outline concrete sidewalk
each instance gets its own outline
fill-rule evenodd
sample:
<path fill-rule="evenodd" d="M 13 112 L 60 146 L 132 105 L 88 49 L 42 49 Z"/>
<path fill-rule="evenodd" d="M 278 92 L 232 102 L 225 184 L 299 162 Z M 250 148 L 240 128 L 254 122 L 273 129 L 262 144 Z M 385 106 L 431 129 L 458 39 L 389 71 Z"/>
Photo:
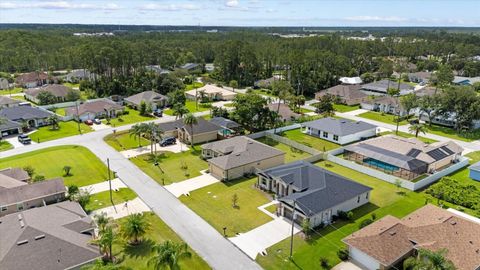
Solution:
<path fill-rule="evenodd" d="M 214 177 L 210 174 L 205 174 L 207 173 L 202 172 L 202 175 L 183 181 L 165 186 L 163 187 L 166 189 L 170 192 L 176 197 L 180 197 L 182 195 L 186 195 L 190 192 L 218 182 L 220 181 Z"/>
<path fill-rule="evenodd" d="M 160 151 L 166 151 L 176 153 L 184 152 L 189 150 L 189 146 L 177 140 L 176 144 L 163 147 L 157 144 L 157 152 Z M 120 152 L 124 157 L 129 158 L 135 157 L 140 155 L 145 154 L 151 153 L 151 145 L 141 147 L 137 148 L 123 151 Z M 155 151 L 155 146 L 154 149 Z"/>
<path fill-rule="evenodd" d="M 94 194 L 106 191 L 110 190 L 109 189 L 109 181 L 105 181 L 103 182 L 91 185 L 80 187 L 81 190 L 84 190 L 89 191 L 90 194 Z M 122 188 L 128 188 L 120 179 L 116 178 L 111 181 L 112 189 L 112 190 L 116 190 Z"/>
<path fill-rule="evenodd" d="M 140 213 L 147 212 L 151 211 L 149 207 L 138 197 L 134 199 L 125 203 L 114 205 L 116 206 L 111 206 L 97 210 L 93 211 L 89 216 L 93 218 L 97 214 L 105 213 L 109 217 L 115 219 L 119 219 L 135 213 Z"/>

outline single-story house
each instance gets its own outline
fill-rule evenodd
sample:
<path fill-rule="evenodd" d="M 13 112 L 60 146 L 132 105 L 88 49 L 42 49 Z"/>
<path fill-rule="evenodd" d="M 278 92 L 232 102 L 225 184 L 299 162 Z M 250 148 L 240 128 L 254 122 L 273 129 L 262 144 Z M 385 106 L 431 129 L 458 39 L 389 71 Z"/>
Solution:
<path fill-rule="evenodd" d="M 390 88 L 393 88 L 398 89 L 398 82 L 393 81 L 385 79 L 383 80 L 377 81 L 370 83 L 361 85 L 361 91 L 368 95 L 387 95 L 388 91 L 386 91 Z M 405 95 L 414 91 L 414 87 L 408 84 L 404 83 L 400 83 L 400 95 Z"/>
<path fill-rule="evenodd" d="M 223 137 L 229 137 L 237 133 L 242 129 L 241 125 L 232 120 L 222 117 L 213 117 L 209 122 L 219 127 L 219 129 L 218 134 L 222 136 Z"/>
<path fill-rule="evenodd" d="M 78 107 L 71 107 L 66 110 L 66 116 L 73 116 L 75 120 L 80 121 L 92 120 L 98 118 L 107 118 L 105 117 L 116 118 L 118 114 L 123 115 L 124 107 L 108 99 L 99 99 L 95 100 L 91 100 L 79 105 Z"/>
<path fill-rule="evenodd" d="M 36 107 L 26 106 L 17 106 L 13 107 L 9 107 L 0 109 L 0 117 L 5 118 L 12 121 L 20 123 L 25 122 L 27 123 L 29 127 L 38 127 L 48 125 L 48 119 L 53 113 Z"/>
<path fill-rule="evenodd" d="M 77 92 L 79 97 L 81 95 L 80 94 L 79 90 L 74 90 L 66 86 L 59 84 L 49 84 L 51 85 L 46 85 L 42 87 L 36 88 L 28 89 L 24 91 L 26 99 L 38 104 L 40 103 L 40 101 L 38 97 L 40 93 L 45 92 L 51 93 L 56 99 L 56 102 L 59 103 L 69 101 L 69 94 L 72 92 Z"/>
<path fill-rule="evenodd" d="M 95 78 L 95 74 L 86 69 L 76 69 L 78 70 L 73 70 L 65 76 L 65 81 L 73 83 L 77 83 L 81 81 L 82 80 L 92 80 Z"/>
<path fill-rule="evenodd" d="M 237 93 L 225 89 L 211 84 L 208 84 L 200 88 L 191 90 L 185 92 L 187 98 L 191 100 L 195 100 L 196 98 L 200 99 L 201 95 L 200 91 L 201 92 L 202 92 L 210 99 L 215 101 L 220 100 L 233 100 Z"/>
<path fill-rule="evenodd" d="M 208 159 L 209 169 L 210 173 L 215 177 L 223 181 L 231 180 L 255 173 L 257 169 L 263 170 L 283 164 L 284 164 L 285 153 L 275 148 L 252 139 L 245 136 L 236 137 L 202 145 L 202 157 Z"/>
<path fill-rule="evenodd" d="M 128 105 L 132 106 L 133 108 L 137 109 L 139 108 L 142 101 L 146 103 L 148 105 L 149 103 L 152 109 L 152 110 L 156 110 L 158 108 L 162 108 L 166 106 L 168 101 L 168 97 L 153 91 L 145 91 L 128 97 L 124 99 L 124 102 Z"/>
<path fill-rule="evenodd" d="M 353 105 L 357 105 L 364 101 L 368 99 L 368 95 L 361 91 L 360 92 L 361 86 L 357 84 L 350 84 L 346 85 L 343 84 L 335 86 L 320 91 L 315 94 L 315 99 L 319 100 L 322 97 L 328 94 L 338 98 L 338 103 L 345 104 L 350 106 Z"/>
<path fill-rule="evenodd" d="M 343 84 L 348 85 L 358 85 L 363 83 L 363 82 L 361 78 L 357 76 L 358 77 L 342 77 L 338 80 Z"/>
<path fill-rule="evenodd" d="M 477 82 L 480 82 L 480 76 L 475 77 L 471 77 L 455 76 L 453 81 L 452 82 L 453 84 L 460 85 L 472 85 Z"/>
<path fill-rule="evenodd" d="M 1 218 L 0 231 L 9 233 L 0 233 L 0 269 L 14 269 L 19 270 L 42 269 L 54 270 L 79 269 L 84 265 L 92 262 L 101 256 L 98 247 L 91 243 L 94 232 L 94 226 L 92 220 L 77 202 L 66 201 L 60 203 L 26 210 L 22 212 L 8 215 Z"/>
<path fill-rule="evenodd" d="M 363 141 L 352 145 L 345 146 L 344 158 L 358 163 L 404 179 L 411 180 L 416 178 L 423 174 L 439 171 L 458 161 L 463 151 L 462 147 L 452 141 L 438 142 L 427 144 L 415 138 L 405 138 L 391 135 L 387 135 Z"/>
<path fill-rule="evenodd" d="M 432 73 L 430 72 L 422 71 L 420 72 L 408 73 L 407 75 L 410 82 L 418 83 L 423 84 L 427 84 L 430 80 L 432 76 Z"/>
<path fill-rule="evenodd" d="M 317 137 L 342 145 L 348 144 L 357 141 L 376 136 L 377 126 L 361 121 L 356 121 L 345 119 L 338 119 L 331 117 L 323 118 L 312 121 L 302 123 L 302 132 L 309 135 Z"/>
<path fill-rule="evenodd" d="M 477 162 L 469 167 L 469 177 L 474 180 L 479 181 L 480 181 L 480 162 Z"/>
<path fill-rule="evenodd" d="M 25 73 L 20 75 L 16 78 L 15 83 L 19 86 L 25 88 L 32 88 L 44 85 L 44 84 L 53 83 L 57 80 L 55 79 L 57 78 L 49 76 L 47 73 L 43 72 L 31 72 L 29 73 Z"/>
<path fill-rule="evenodd" d="M 218 136 L 218 132 L 220 129 L 216 124 L 211 123 L 203 118 L 199 117 L 197 120 L 197 124 L 193 125 L 193 135 L 192 133 L 192 129 L 189 125 L 185 125 L 183 119 L 178 119 L 174 121 L 161 123 L 158 125 L 163 132 L 163 137 L 177 137 L 181 141 L 189 143 L 193 140 L 193 144 L 203 143 L 217 140 Z"/>
<path fill-rule="evenodd" d="M 201 71 L 202 69 L 202 65 L 201 65 L 197 63 L 187 63 L 183 65 L 178 68 L 186 70 L 190 72 L 197 71 Z"/>
<path fill-rule="evenodd" d="M 171 72 L 167 69 L 162 69 L 160 65 L 149 65 L 144 68 L 148 71 L 153 72 L 159 75 L 167 74 Z"/>
<path fill-rule="evenodd" d="M 56 203 L 65 199 L 66 188 L 62 178 L 57 178 L 29 184 L 24 179 L 18 179 L 20 175 L 23 177 L 25 173 L 19 173 L 20 168 L 8 168 L 0 171 L 0 217 L 13 213 L 27 209 L 44 206 L 48 204 Z"/>
<path fill-rule="evenodd" d="M 23 102 L 20 100 L 9 98 L 10 97 L 0 95 L 0 108 L 8 107 L 12 107 L 17 106 Z"/>
<path fill-rule="evenodd" d="M 258 172 L 258 185 L 262 189 L 275 193 L 277 198 L 280 202 L 280 206 L 277 210 L 280 215 L 295 220 L 298 224 L 302 224 L 303 220 L 308 220 L 311 228 L 316 227 L 322 224 L 327 224 L 331 223 L 333 216 L 337 215 L 339 211 L 347 212 L 363 205 L 369 202 L 371 188 L 312 164 L 304 161 L 296 161 L 290 163 Z"/>
<path fill-rule="evenodd" d="M 215 69 L 215 65 L 212 63 L 208 63 L 206 64 L 205 65 L 205 69 L 207 73 L 210 73 L 214 71 Z"/>
<path fill-rule="evenodd" d="M 361 102 L 360 107 L 365 110 L 376 111 L 395 115 L 406 116 L 407 112 L 402 105 L 398 97 L 386 96 L 378 96 L 374 98 L 368 98 Z"/>
<path fill-rule="evenodd" d="M 350 261 L 362 268 L 370 270 L 385 269 L 396 269 L 409 257 L 417 255 L 419 249 L 426 249 L 432 251 L 447 250 L 444 256 L 454 264 L 456 269 L 469 270 L 479 269 L 480 263 L 480 224 L 472 220 L 465 218 L 450 211 L 428 204 L 401 219 L 388 215 L 377 221 L 344 238 L 343 242 L 348 246 Z"/>
<path fill-rule="evenodd" d="M 19 123 L 8 119 L 4 119 L 2 123 L 0 123 L 0 139 L 7 136 L 19 134 L 22 132 L 22 125 Z"/>
<path fill-rule="evenodd" d="M 271 88 L 272 84 L 276 81 L 279 81 L 284 79 L 285 78 L 281 75 L 274 75 L 271 77 L 266 79 L 258 80 L 254 82 L 254 88 Z"/>
<path fill-rule="evenodd" d="M 0 78 L 0 90 L 5 90 L 10 88 L 10 85 L 7 79 L 3 78 Z"/>
<path fill-rule="evenodd" d="M 267 104 L 268 109 L 276 113 L 278 109 L 278 115 L 283 122 L 289 121 L 293 121 L 297 119 L 302 115 L 299 114 L 294 112 L 287 104 L 283 103 L 271 103 Z"/>

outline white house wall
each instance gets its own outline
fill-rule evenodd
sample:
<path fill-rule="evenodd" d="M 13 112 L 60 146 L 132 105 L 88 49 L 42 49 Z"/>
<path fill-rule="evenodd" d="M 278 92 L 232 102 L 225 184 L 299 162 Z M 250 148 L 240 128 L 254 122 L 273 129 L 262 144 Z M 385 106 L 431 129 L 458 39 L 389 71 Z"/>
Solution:
<path fill-rule="evenodd" d="M 379 262 L 374 259 L 363 252 L 355 248 L 350 246 L 349 249 L 349 255 L 352 261 L 357 264 L 360 264 L 361 267 L 370 270 L 374 270 L 381 269 L 381 266 Z"/>
<path fill-rule="evenodd" d="M 326 137 L 323 136 L 324 131 L 320 129 L 320 133 L 319 135 L 319 130 L 313 128 L 309 130 L 307 128 L 307 134 L 338 144 L 344 145 L 350 143 L 357 141 L 358 141 L 362 138 L 366 138 L 373 137 L 376 135 L 376 128 L 344 136 L 338 136 L 338 141 L 334 141 L 334 135 L 336 134 L 330 133 L 328 131 L 328 136 Z"/>

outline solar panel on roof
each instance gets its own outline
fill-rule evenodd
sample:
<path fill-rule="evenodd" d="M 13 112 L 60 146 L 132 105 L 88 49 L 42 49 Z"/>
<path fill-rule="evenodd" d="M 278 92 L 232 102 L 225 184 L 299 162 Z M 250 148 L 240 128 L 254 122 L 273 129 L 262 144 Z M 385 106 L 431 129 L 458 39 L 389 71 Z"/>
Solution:
<path fill-rule="evenodd" d="M 430 156 L 437 161 L 442 159 L 448 156 L 448 155 L 439 149 L 436 149 L 432 150 L 426 153 Z"/>
<path fill-rule="evenodd" d="M 455 153 L 446 146 L 444 146 L 440 147 L 440 148 L 450 155 L 454 154 Z"/>
<path fill-rule="evenodd" d="M 418 149 L 412 148 L 407 154 L 407 156 L 413 157 L 414 158 L 418 156 L 422 151 Z"/>

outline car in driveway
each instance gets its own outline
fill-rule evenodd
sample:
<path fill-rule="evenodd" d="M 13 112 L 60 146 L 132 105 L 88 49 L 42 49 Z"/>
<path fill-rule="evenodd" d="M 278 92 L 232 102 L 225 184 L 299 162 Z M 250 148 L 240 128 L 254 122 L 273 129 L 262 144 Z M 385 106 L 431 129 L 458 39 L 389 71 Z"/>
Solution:
<path fill-rule="evenodd" d="M 85 120 L 84 122 L 85 124 L 91 126 L 89 125 L 93 125 L 93 121 L 89 119 L 90 120 Z"/>
<path fill-rule="evenodd" d="M 153 112 L 154 116 L 161 117 L 163 116 L 163 110 L 162 109 L 158 109 Z"/>
<path fill-rule="evenodd" d="M 21 143 L 25 145 L 26 144 L 31 144 L 31 139 L 27 136 L 28 135 L 22 134 L 18 136 L 18 141 Z"/>
<path fill-rule="evenodd" d="M 176 138 L 174 137 L 167 137 L 161 140 L 163 141 L 160 142 L 160 146 L 163 147 L 176 144 Z"/>
<path fill-rule="evenodd" d="M 97 118 L 93 120 L 93 123 L 97 125 L 100 125 L 101 124 L 101 120 Z"/>

